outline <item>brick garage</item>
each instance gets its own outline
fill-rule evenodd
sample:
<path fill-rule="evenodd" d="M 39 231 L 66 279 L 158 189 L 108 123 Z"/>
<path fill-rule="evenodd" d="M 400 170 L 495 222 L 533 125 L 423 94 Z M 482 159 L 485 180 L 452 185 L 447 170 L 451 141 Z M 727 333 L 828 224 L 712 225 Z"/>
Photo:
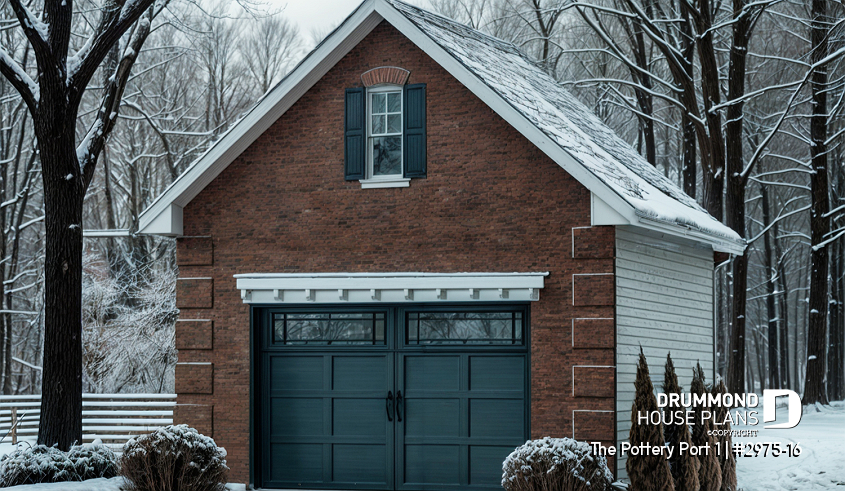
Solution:
<path fill-rule="evenodd" d="M 190 198 L 166 195 L 142 217 L 144 232 L 179 236 L 177 302 L 181 310 L 177 331 L 177 421 L 201 428 L 227 449 L 232 481 L 259 484 L 251 436 L 268 430 L 249 423 L 257 398 L 250 368 L 257 366 L 255 325 L 248 302 L 250 292 L 238 289 L 233 275 L 257 273 L 548 272 L 538 299 L 530 302 L 529 404 L 527 412 L 531 437 L 564 436 L 613 442 L 617 437 L 616 275 L 617 226 L 600 220 L 595 194 L 542 150 L 408 37 L 406 24 L 381 19 L 399 15 L 394 4 L 367 2 L 346 22 L 376 25 L 366 33 L 254 140 Z M 411 180 L 407 187 L 364 189 L 357 180 L 344 180 L 344 89 L 362 87 L 362 73 L 375 81 L 401 79 L 409 71 L 408 84 L 426 84 L 426 178 Z M 353 35 L 355 25 L 334 36 Z M 400 67 L 403 71 L 376 71 L 380 67 Z"/>

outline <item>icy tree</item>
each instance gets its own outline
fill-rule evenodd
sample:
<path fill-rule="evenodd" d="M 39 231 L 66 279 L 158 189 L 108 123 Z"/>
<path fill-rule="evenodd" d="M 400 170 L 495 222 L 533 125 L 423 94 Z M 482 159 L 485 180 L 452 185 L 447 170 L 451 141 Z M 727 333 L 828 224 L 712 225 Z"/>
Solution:
<path fill-rule="evenodd" d="M 95 260 L 90 252 L 86 257 L 83 288 L 83 357 L 88 392 L 102 393 L 157 393 L 174 391 L 174 369 L 176 361 L 176 352 L 174 344 L 175 324 L 178 313 L 175 304 L 175 272 L 168 268 L 156 269 L 153 263 L 131 271 L 123 271 L 119 276 L 109 275 L 105 262 Z"/>

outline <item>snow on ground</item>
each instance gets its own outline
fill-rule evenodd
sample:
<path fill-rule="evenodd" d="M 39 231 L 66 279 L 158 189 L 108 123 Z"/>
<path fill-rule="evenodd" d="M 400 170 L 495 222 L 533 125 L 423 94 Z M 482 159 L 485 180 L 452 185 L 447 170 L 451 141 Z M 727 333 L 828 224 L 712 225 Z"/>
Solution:
<path fill-rule="evenodd" d="M 3 489 L 6 491 L 121 491 L 121 486 L 124 482 L 122 476 L 110 479 L 95 479 L 79 482 L 71 482 L 15 486 Z M 244 484 L 228 484 L 227 489 L 233 491 L 238 491 L 245 490 Z"/>
<path fill-rule="evenodd" d="M 733 438 L 735 443 L 780 442 L 782 447 L 789 443 L 799 443 L 802 450 L 800 457 L 778 456 L 740 457 L 737 462 L 738 484 L 741 491 L 806 491 L 832 489 L 841 490 L 845 489 L 845 414 L 845 402 L 839 400 L 826 407 L 806 408 L 798 426 L 790 429 L 763 429 L 762 414 L 757 415 L 760 422 L 756 425 L 734 425 L 734 430 L 758 430 L 757 437 Z M 74 483 L 44 484 L 6 488 L 17 491 L 119 491 L 123 478 L 98 479 Z M 9 443 L 0 443 L 0 455 L 7 453 L 14 447 Z M 244 489 L 243 485 L 229 485 L 230 490 Z"/>
<path fill-rule="evenodd" d="M 121 486 L 124 482 L 122 476 L 110 479 L 94 479 L 78 482 L 47 483 L 43 484 L 25 485 L 3 488 L 4 491 L 10 490 L 17 491 L 121 491 Z M 34 445 L 34 440 L 30 441 L 21 441 L 16 445 L 6 441 L 0 442 L 0 456 L 10 453 L 18 446 L 25 447 L 29 445 Z M 227 490 L 234 491 L 245 491 L 245 484 L 227 484 Z M 112 446 L 112 450 L 119 450 L 123 445 Z"/>
<path fill-rule="evenodd" d="M 737 459 L 738 487 L 744 491 L 795 491 L 834 489 L 845 490 L 845 415 L 845 402 L 839 400 L 826 407 L 820 406 L 818 410 L 814 407 L 805 408 L 801 421 L 794 429 L 763 429 L 762 414 L 757 415 L 760 422 L 756 426 L 737 425 L 732 429 L 741 430 L 759 430 L 758 436 L 751 438 L 733 438 L 734 443 L 780 442 L 782 447 L 790 443 L 799 443 L 802 450 L 800 457 L 778 456 L 741 457 Z M 778 416 L 786 410 L 780 408 Z"/>

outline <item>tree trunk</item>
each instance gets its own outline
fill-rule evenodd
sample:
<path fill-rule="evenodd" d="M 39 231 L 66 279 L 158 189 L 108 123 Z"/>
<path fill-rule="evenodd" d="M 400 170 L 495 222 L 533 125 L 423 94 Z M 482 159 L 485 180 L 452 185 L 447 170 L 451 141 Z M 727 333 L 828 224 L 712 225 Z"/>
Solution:
<path fill-rule="evenodd" d="M 745 380 L 746 346 L 745 342 L 746 332 L 746 318 L 745 314 L 747 293 L 747 278 L 748 256 L 747 252 L 735 257 L 733 263 L 733 271 L 732 286 L 730 354 L 729 358 L 727 383 L 729 392 L 744 392 Z M 729 211 L 727 218 L 727 225 L 741 236 L 745 238 L 745 186 L 736 179 L 728 179 L 727 207 Z"/>
<path fill-rule="evenodd" d="M 643 30 L 639 20 L 633 19 L 632 24 L 634 37 L 630 40 L 637 65 L 641 69 L 639 72 L 632 70 L 632 78 L 639 83 L 634 89 L 640 111 L 645 115 L 639 118 L 646 151 L 646 159 L 653 166 L 657 166 L 655 135 L 653 113 L 653 98 L 651 94 L 652 81 L 648 73 L 649 68 Z"/>
<path fill-rule="evenodd" d="M 704 187 L 703 206 L 716 220 L 723 221 L 723 213 L 725 178 L 725 154 L 721 112 L 712 110 L 713 106 L 718 105 L 721 100 L 720 72 L 717 60 L 712 25 L 712 5 L 710 0 L 701 0 L 698 4 L 697 24 L 699 34 L 696 38 L 696 44 L 699 55 L 702 99 L 708 136 L 708 148 L 701 148 L 703 162 L 708 162 L 703 167 Z"/>
<path fill-rule="evenodd" d="M 812 93 L 812 115 L 810 120 L 811 146 L 811 164 L 813 172 L 810 177 L 812 198 L 811 209 L 811 258 L 807 358 L 803 400 L 803 404 L 828 403 L 824 380 L 826 368 L 826 326 L 828 307 L 828 277 L 829 265 L 828 248 L 821 244 L 829 231 L 829 217 L 824 216 L 829 212 L 829 196 L 827 148 L 827 65 L 820 65 L 813 70 L 811 83 Z M 811 0 L 811 39 L 812 43 L 811 62 L 815 65 L 827 55 L 829 24 L 827 13 L 827 0 Z"/>
<path fill-rule="evenodd" d="M 745 84 L 747 49 L 750 37 L 751 27 L 750 16 L 745 12 L 746 0 L 733 0 L 733 36 L 729 59 L 728 90 L 728 101 L 735 101 L 728 106 L 725 131 L 727 182 L 726 207 L 726 224 L 743 238 L 746 238 L 745 209 L 746 179 L 744 171 L 743 138 L 743 107 L 742 98 L 745 93 Z M 734 264 L 732 316 L 733 328 L 731 342 L 731 366 L 728 381 L 728 389 L 733 392 L 740 392 L 744 385 L 742 366 L 745 362 L 745 346 L 748 250 L 736 258 Z M 766 374 L 760 372 L 761 386 Z"/>
<path fill-rule="evenodd" d="M 828 346 L 829 352 L 828 375 L 828 395 L 831 400 L 840 400 L 845 398 L 845 394 L 843 390 L 843 370 L 845 366 L 843 358 L 843 328 L 841 316 L 841 309 L 842 295 L 840 279 L 842 275 L 841 267 L 842 263 L 842 243 L 841 239 L 829 245 L 832 251 L 831 272 L 831 295 L 829 325 L 829 341 Z"/>
<path fill-rule="evenodd" d="M 774 263 L 771 235 L 771 229 L 764 234 L 764 262 L 766 278 L 766 311 L 768 328 L 767 332 L 769 385 L 773 388 L 781 388 L 778 326 L 779 322 L 776 303 L 776 293 L 777 270 Z M 771 219 L 769 199 L 767 187 L 761 184 L 762 217 L 764 226 L 769 226 Z"/>
<path fill-rule="evenodd" d="M 66 451 L 75 443 L 82 443 L 82 379 L 81 303 L 82 281 L 82 212 L 85 189 L 78 168 L 72 123 L 68 123 L 65 128 L 51 128 L 47 131 L 39 131 L 38 141 L 41 159 L 45 194 L 45 225 L 46 233 L 45 270 L 45 325 L 41 415 L 39 427 L 38 443 L 49 445 L 57 444 L 59 449 Z"/>
<path fill-rule="evenodd" d="M 786 271 L 779 233 L 779 225 L 776 221 L 772 228 L 772 233 L 776 258 L 777 277 L 778 281 L 778 287 L 780 294 L 778 298 L 780 326 L 780 364 L 782 373 L 781 378 L 784 388 L 794 389 L 793 384 L 794 377 L 791 377 L 789 358 L 789 343 L 788 336 L 790 323 L 789 322 L 789 294 Z"/>
<path fill-rule="evenodd" d="M 681 120 L 683 139 L 683 191 L 692 198 L 696 198 L 697 180 L 696 130 L 693 122 L 685 111 L 682 115 Z M 695 52 L 692 31 L 688 13 L 682 12 L 680 21 L 681 43 L 685 58 L 685 70 L 690 78 L 694 78 L 694 58 Z"/>

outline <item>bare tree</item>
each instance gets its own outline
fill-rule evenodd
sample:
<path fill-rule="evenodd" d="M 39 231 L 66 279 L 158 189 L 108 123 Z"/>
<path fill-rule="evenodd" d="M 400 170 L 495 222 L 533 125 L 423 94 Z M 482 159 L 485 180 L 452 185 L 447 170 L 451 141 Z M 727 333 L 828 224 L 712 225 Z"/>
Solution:
<path fill-rule="evenodd" d="M 826 328 L 828 309 L 828 283 L 829 263 L 827 235 L 830 229 L 828 163 L 827 139 L 828 117 L 827 93 L 829 89 L 827 69 L 828 41 L 832 20 L 828 14 L 827 0 L 811 0 L 811 11 L 810 35 L 812 46 L 810 57 L 812 63 L 811 74 L 812 113 L 810 120 L 811 184 L 811 260 L 808 337 L 807 344 L 807 365 L 802 403 L 807 404 L 821 403 L 826 405 L 828 401 L 824 380 L 826 365 L 827 341 Z"/>
<path fill-rule="evenodd" d="M 21 96 L 31 115 L 38 147 L 44 187 L 46 242 L 45 265 L 45 341 L 42 409 L 38 443 L 55 444 L 65 450 L 81 438 L 82 350 L 81 334 L 82 224 L 83 200 L 94 173 L 97 159 L 114 124 L 125 85 L 140 50 L 150 31 L 152 20 L 164 5 L 150 8 L 154 0 L 106 1 L 97 12 L 99 17 L 85 42 L 74 54 L 70 54 L 74 17 L 82 18 L 74 12 L 72 0 L 45 0 L 41 15 L 37 16 L 19 0 L 9 0 L 20 30 L 27 40 L 36 60 L 36 77 L 32 77 L 21 63 L 5 50 L 0 50 L 0 71 Z M 119 61 L 100 99 L 100 108 L 84 138 L 77 142 L 76 131 L 80 104 L 88 86 L 104 59 L 127 32 L 129 36 L 121 48 Z"/>
<path fill-rule="evenodd" d="M 272 16 L 259 19 L 255 28 L 249 30 L 244 40 L 241 44 L 241 54 L 251 79 L 257 90 L 259 96 L 264 94 L 283 77 L 298 59 L 303 46 L 298 27 L 288 20 L 280 16 Z"/>

